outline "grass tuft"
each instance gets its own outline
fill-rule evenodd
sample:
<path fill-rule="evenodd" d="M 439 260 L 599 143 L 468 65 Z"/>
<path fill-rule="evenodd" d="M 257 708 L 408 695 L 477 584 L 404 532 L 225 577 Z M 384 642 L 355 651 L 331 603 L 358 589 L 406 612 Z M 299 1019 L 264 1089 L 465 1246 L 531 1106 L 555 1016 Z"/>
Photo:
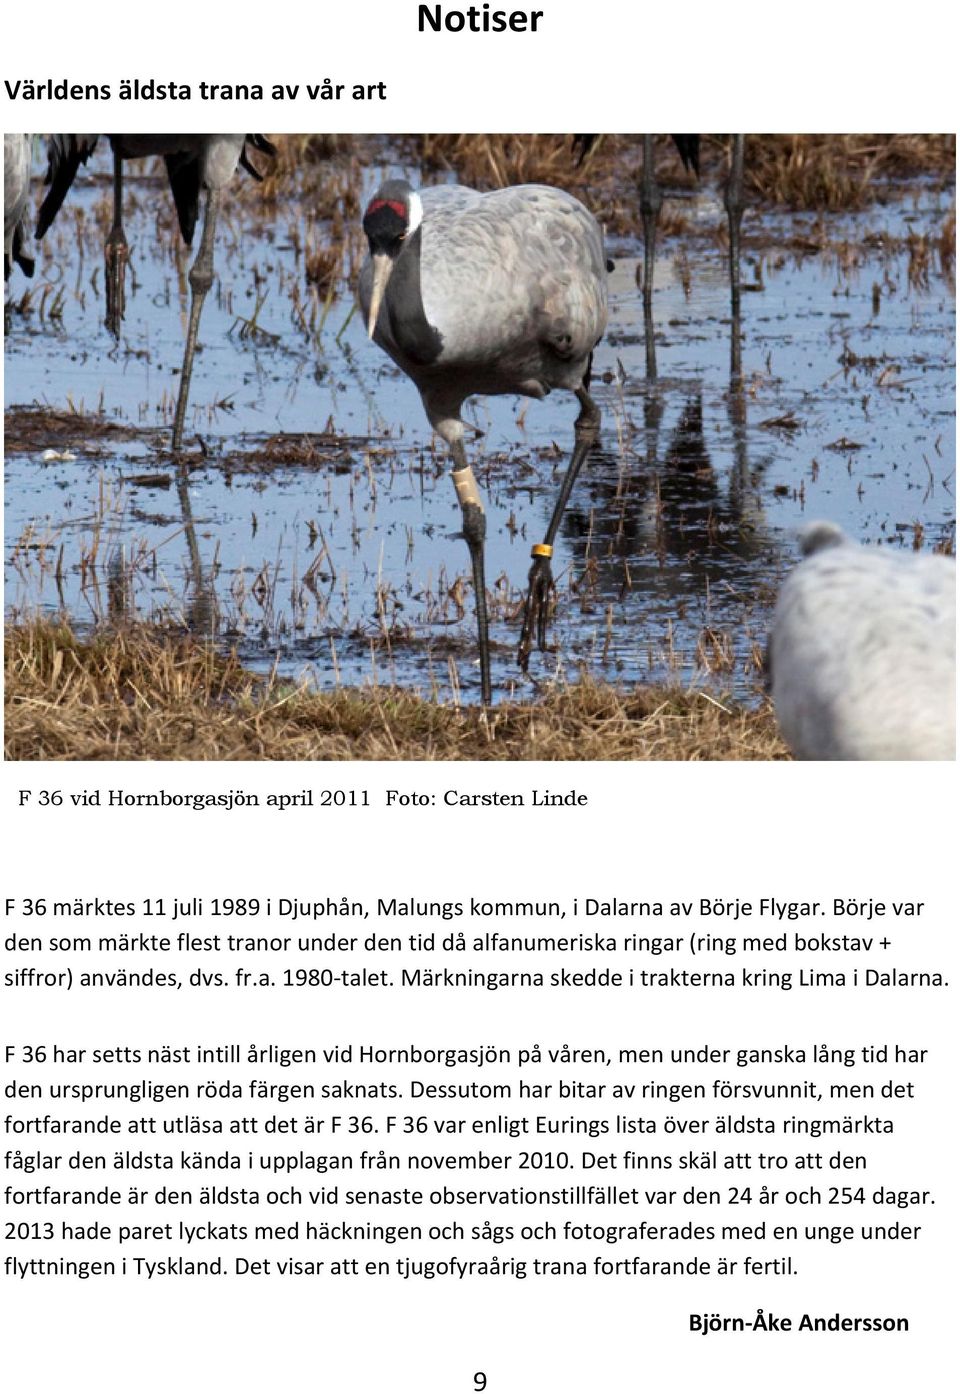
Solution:
<path fill-rule="evenodd" d="M 18 760 L 765 760 L 787 758 L 769 707 L 750 712 L 702 692 L 658 687 L 620 688 L 586 681 L 552 691 L 540 700 L 505 704 L 486 716 L 479 708 L 447 704 L 388 686 L 318 692 L 247 672 L 235 657 L 153 625 L 113 629 L 84 640 L 65 625 L 44 620 L 8 629 L 6 636 L 6 758 Z"/>
<path fill-rule="evenodd" d="M 934 176 L 952 184 L 955 176 L 956 143 L 953 135 L 748 134 L 745 170 L 749 201 L 806 211 L 858 210 L 882 198 L 892 183 L 920 176 Z M 460 181 L 486 189 L 527 182 L 559 185 L 584 199 L 613 233 L 636 233 L 639 229 L 638 187 L 643 164 L 640 135 L 603 135 L 585 160 L 578 166 L 570 136 L 562 135 L 427 134 L 412 138 L 416 158 L 428 169 L 453 172 Z M 669 136 L 655 137 L 656 178 L 666 188 L 696 186 L 694 175 L 685 172 Z M 702 137 L 701 180 L 707 186 L 721 184 L 727 176 L 729 137 L 712 135 Z M 686 230 L 685 220 L 676 228 L 660 226 L 660 233 Z"/>

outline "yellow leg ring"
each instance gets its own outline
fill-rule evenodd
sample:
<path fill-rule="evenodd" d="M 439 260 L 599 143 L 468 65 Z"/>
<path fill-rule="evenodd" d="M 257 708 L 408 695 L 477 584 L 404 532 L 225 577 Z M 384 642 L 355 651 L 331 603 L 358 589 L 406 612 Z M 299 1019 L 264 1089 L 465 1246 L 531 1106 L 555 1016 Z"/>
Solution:
<path fill-rule="evenodd" d="M 534 544 L 531 550 L 531 555 L 533 558 L 542 557 L 548 559 L 552 557 L 554 549 L 551 545 L 543 543 Z"/>

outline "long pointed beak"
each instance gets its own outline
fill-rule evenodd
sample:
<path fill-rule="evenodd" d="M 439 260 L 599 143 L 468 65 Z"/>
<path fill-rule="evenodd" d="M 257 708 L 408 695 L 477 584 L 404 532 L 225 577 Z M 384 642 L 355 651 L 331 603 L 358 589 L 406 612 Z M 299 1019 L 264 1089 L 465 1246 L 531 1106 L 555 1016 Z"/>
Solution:
<path fill-rule="evenodd" d="M 386 253 L 380 253 L 373 256 L 373 281 L 368 319 L 368 335 L 372 339 L 375 331 L 379 310 L 387 284 L 393 269 L 393 261 Z"/>

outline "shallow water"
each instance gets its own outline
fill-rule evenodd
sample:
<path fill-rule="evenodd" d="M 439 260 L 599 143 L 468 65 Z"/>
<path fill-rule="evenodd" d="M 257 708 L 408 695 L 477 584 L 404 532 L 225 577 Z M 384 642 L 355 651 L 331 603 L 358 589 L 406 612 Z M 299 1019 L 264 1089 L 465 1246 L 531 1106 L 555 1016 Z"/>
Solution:
<path fill-rule="evenodd" d="M 328 305 L 304 288 L 304 248 L 322 244 L 325 231 L 305 200 L 285 200 L 269 223 L 251 202 L 232 208 L 217 243 L 218 283 L 205 305 L 189 415 L 191 470 L 178 478 L 165 450 L 181 357 L 189 261 L 177 244 L 163 183 L 147 175 L 131 178 L 127 231 L 134 255 L 122 339 L 115 347 L 103 325 L 101 254 L 106 162 L 101 156 L 63 223 L 55 226 L 40 269 L 31 315 L 14 314 L 5 345 L 5 404 L 103 413 L 107 421 L 136 428 L 127 439 L 69 440 L 59 431 L 6 452 L 7 609 L 15 615 L 65 610 L 83 626 L 121 610 L 212 631 L 256 668 L 309 674 L 321 685 L 381 679 L 473 698 L 479 686 L 467 554 L 444 454 L 431 438 L 415 389 L 372 344 L 345 296 Z M 636 243 L 614 241 L 610 329 L 595 359 L 595 394 L 603 410 L 602 442 L 578 481 L 556 548 L 558 607 L 550 635 L 557 648 L 530 665 L 537 678 L 580 671 L 625 681 L 672 676 L 751 698 L 776 583 L 796 556 L 796 527 L 806 519 L 830 517 L 863 542 L 931 546 L 950 536 L 954 525 L 955 311 L 953 286 L 934 257 L 920 266 L 903 239 L 939 231 L 948 200 L 930 188 L 853 215 L 789 217 L 751 209 L 747 214 L 743 335 L 744 392 L 730 393 L 729 290 L 723 250 L 713 236 L 695 233 L 662 241 L 654 301 L 658 379 L 647 380 Z M 524 686 L 514 658 L 530 544 L 542 536 L 572 441 L 574 400 L 556 394 L 546 401 L 475 400 L 469 418 L 485 433 L 470 450 L 488 505 L 488 579 L 493 607 L 494 683 L 500 696 Z M 723 216 L 709 190 L 686 205 L 710 235 Z M 368 170 L 364 196 L 381 171 Z"/>

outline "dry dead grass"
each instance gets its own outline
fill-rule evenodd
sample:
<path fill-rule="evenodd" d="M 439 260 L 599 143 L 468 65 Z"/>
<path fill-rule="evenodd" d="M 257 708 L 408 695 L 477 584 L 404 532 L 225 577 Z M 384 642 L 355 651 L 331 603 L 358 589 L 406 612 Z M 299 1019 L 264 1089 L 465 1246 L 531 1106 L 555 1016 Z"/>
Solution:
<path fill-rule="evenodd" d="M 3 423 L 4 450 L 8 454 L 40 454 L 46 449 L 68 450 L 78 454 L 90 455 L 99 453 L 102 443 L 132 440 L 139 434 L 134 428 L 99 414 L 79 411 L 61 411 L 37 404 L 10 407 L 4 412 Z"/>
<path fill-rule="evenodd" d="M 695 693 L 643 686 L 632 691 L 582 682 L 533 702 L 503 705 L 486 719 L 477 708 L 458 708 L 387 687 L 317 693 L 249 674 L 234 657 L 219 655 L 207 646 L 148 626 L 109 632 L 84 642 L 67 628 L 44 621 L 8 630 L 6 637 L 6 758 L 16 760 L 711 760 L 766 760 L 787 758 L 770 710 L 746 711 Z"/>
<path fill-rule="evenodd" d="M 747 181 L 761 200 L 795 209 L 838 211 L 863 208 L 882 196 L 890 182 L 909 180 L 920 175 L 939 177 L 951 183 L 955 177 L 956 143 L 954 134 L 836 134 L 802 135 L 759 135 L 749 138 Z"/>
<path fill-rule="evenodd" d="M 860 209 L 882 196 L 891 182 L 932 175 L 951 183 L 955 176 L 956 144 L 953 134 L 752 134 L 747 137 L 746 177 L 750 199 L 800 210 Z M 604 135 L 581 166 L 577 166 L 569 135 L 444 135 L 428 134 L 411 138 L 417 158 L 428 168 L 451 170 L 463 181 L 486 189 L 524 182 L 552 183 L 586 198 L 613 232 L 635 232 L 639 219 L 637 187 L 642 167 L 640 136 Z M 706 183 L 723 181 L 727 174 L 728 140 L 726 136 L 703 136 L 701 177 Z M 658 180 L 666 186 L 695 183 L 693 174 L 686 174 L 668 136 L 658 136 L 656 159 Z"/>

